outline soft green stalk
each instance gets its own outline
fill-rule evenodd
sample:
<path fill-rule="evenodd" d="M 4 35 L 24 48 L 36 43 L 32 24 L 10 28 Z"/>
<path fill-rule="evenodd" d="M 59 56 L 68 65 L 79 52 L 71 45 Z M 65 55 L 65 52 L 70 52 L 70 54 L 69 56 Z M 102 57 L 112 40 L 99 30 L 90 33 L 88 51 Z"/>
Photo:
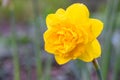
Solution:
<path fill-rule="evenodd" d="M 103 80 L 102 77 L 102 76 L 101 72 L 100 67 L 97 60 L 95 58 L 92 62 L 96 70 L 98 77 L 99 80 Z"/>
<path fill-rule="evenodd" d="M 120 54 L 118 52 L 116 56 L 114 57 L 116 57 L 115 62 L 115 64 L 113 70 L 113 75 L 112 80 L 119 80 L 116 78 L 120 77 L 117 75 L 119 75 L 120 67 L 120 59 L 119 61 L 120 57 Z M 119 49 L 119 51 L 120 51 L 120 50 Z"/>
<path fill-rule="evenodd" d="M 41 80 L 42 78 L 42 62 L 41 55 L 42 55 L 40 50 L 41 46 L 39 46 L 43 44 L 40 43 L 40 40 L 42 40 L 41 36 L 42 38 L 42 33 L 40 31 L 40 22 L 38 8 L 38 0 L 32 0 L 34 12 L 35 16 L 34 14 L 35 18 L 34 17 L 35 26 L 35 40 L 34 38 L 35 49 L 36 63 L 36 68 L 37 76 L 37 80 Z"/>
<path fill-rule="evenodd" d="M 19 62 L 18 49 L 16 39 L 16 34 L 15 36 L 16 32 L 15 19 L 14 11 L 14 7 L 12 6 L 15 6 L 11 4 L 10 8 L 11 22 L 11 30 L 12 34 L 11 38 L 13 51 L 13 57 L 14 71 L 14 80 L 20 80 L 20 73 Z"/>
<path fill-rule="evenodd" d="M 76 61 L 76 65 L 72 64 L 71 67 L 72 65 L 72 69 L 75 75 L 77 80 L 91 80 L 90 71 L 88 68 L 89 67 L 85 64 L 87 63 L 83 63 L 85 62 L 78 60 L 80 61 Z M 78 70 L 79 70 L 79 71 L 78 72 Z"/>
<path fill-rule="evenodd" d="M 44 75 L 43 80 L 51 80 L 51 74 L 50 76 L 51 68 L 51 64 L 52 60 L 51 62 L 51 57 L 48 57 L 45 67 L 45 71 Z"/>
<path fill-rule="evenodd" d="M 113 75 L 112 80 L 118 80 L 119 76 L 118 77 L 120 70 L 120 48 L 119 50 L 120 46 L 120 44 L 119 42 L 117 45 L 116 44 L 114 50 L 115 48 L 115 54 L 114 52 L 115 56 L 115 59 L 113 69 Z M 116 29 L 119 29 L 120 28 L 119 25 L 115 25 L 117 26 Z M 120 11 L 120 7 L 119 6 L 118 10 L 119 12 Z M 118 5 L 120 5 L 120 0 L 119 0 L 118 4 L 119 3 Z M 118 17 L 115 19 L 119 21 L 118 18 Z M 119 14 L 120 12 L 117 13 Z M 119 38 L 118 37 L 118 39 L 119 39 Z"/>
<path fill-rule="evenodd" d="M 84 66 L 81 70 L 82 78 L 81 80 L 91 80 L 91 77 L 90 72 L 88 68 L 87 64 L 85 65 Z"/>
<path fill-rule="evenodd" d="M 26 69 L 27 79 L 25 80 L 32 80 L 32 68 L 31 63 L 32 65 L 31 61 L 30 57 L 31 59 L 31 55 L 29 53 L 28 48 L 24 50 L 26 55 L 24 55 L 27 63 L 26 63 L 25 67 Z"/>
<path fill-rule="evenodd" d="M 77 80 L 81 80 L 82 74 L 80 73 L 82 68 L 80 68 L 83 66 L 82 63 L 81 61 L 75 60 L 75 63 L 73 63 L 69 66 L 71 66 L 71 69 Z M 82 66 L 81 66 L 81 65 L 82 65 Z"/>
<path fill-rule="evenodd" d="M 106 17 L 105 30 L 104 31 L 105 33 L 104 38 L 105 38 L 104 42 L 105 40 L 104 44 L 105 42 L 103 49 L 104 53 L 103 51 L 102 57 L 102 61 L 101 59 L 102 63 L 101 65 L 103 74 L 103 80 L 107 80 L 107 77 L 109 73 L 107 72 L 109 72 L 109 68 L 111 56 L 111 51 L 112 53 L 111 49 L 112 50 L 111 38 L 113 37 L 111 37 L 113 33 L 114 29 L 116 25 L 115 26 L 116 22 L 117 12 L 118 5 L 118 1 L 120 0 L 108 0 L 108 5 L 106 9 L 107 11 Z"/>

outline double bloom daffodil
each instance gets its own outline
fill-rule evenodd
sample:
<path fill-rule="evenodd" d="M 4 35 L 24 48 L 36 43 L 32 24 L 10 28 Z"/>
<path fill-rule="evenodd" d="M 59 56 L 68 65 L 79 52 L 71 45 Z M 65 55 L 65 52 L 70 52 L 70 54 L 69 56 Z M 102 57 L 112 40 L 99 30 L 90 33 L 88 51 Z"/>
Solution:
<path fill-rule="evenodd" d="M 46 19 L 47 29 L 44 34 L 45 48 L 46 51 L 54 55 L 56 60 L 58 64 L 64 64 L 70 61 L 71 60 L 78 59 L 82 60 L 86 62 L 90 62 L 94 59 L 100 57 L 101 53 L 101 48 L 99 43 L 97 39 L 97 38 L 100 34 L 103 28 L 103 24 L 100 20 L 91 18 L 89 18 L 89 11 L 87 7 L 83 4 L 79 3 L 74 3 L 65 10 L 61 8 L 56 11 L 55 13 L 51 14 L 48 15 Z"/>

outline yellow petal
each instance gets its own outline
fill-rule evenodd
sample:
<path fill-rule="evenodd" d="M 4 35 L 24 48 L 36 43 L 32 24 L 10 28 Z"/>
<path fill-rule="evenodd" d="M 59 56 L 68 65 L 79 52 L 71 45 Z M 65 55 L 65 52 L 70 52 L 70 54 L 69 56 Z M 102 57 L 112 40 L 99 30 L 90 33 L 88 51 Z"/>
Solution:
<path fill-rule="evenodd" d="M 100 57 L 101 53 L 101 48 L 99 43 L 98 40 L 94 40 L 90 46 L 89 44 L 86 48 L 86 51 L 79 56 L 79 60 L 80 59 L 86 62 L 89 62 L 96 58 Z"/>
<path fill-rule="evenodd" d="M 90 19 L 91 26 L 92 30 L 92 34 L 93 33 L 95 37 L 98 37 L 100 34 L 103 28 L 103 24 L 100 20 L 96 19 Z"/>
<path fill-rule="evenodd" d="M 58 17 L 56 16 L 58 15 L 53 14 L 49 14 L 46 19 L 47 29 L 48 27 L 48 29 L 52 27 L 60 21 Z"/>
<path fill-rule="evenodd" d="M 66 58 L 55 55 L 55 59 L 57 63 L 61 65 L 66 63 L 70 61 L 72 59 L 70 58 Z"/>
<path fill-rule="evenodd" d="M 44 33 L 43 37 L 45 42 L 45 50 L 50 53 L 54 53 L 55 52 L 55 48 L 53 42 L 56 40 L 57 36 L 56 37 L 55 33 L 53 29 L 51 30 L 52 29 L 48 30 Z"/>
<path fill-rule="evenodd" d="M 61 8 L 57 10 L 56 13 L 58 15 L 64 15 L 65 14 L 65 10 Z"/>
<path fill-rule="evenodd" d="M 59 23 L 63 20 L 64 20 L 65 16 L 64 15 L 65 12 L 64 9 L 61 8 L 57 10 L 55 14 L 49 14 L 46 19 L 46 23 L 48 28 L 50 28 Z"/>
<path fill-rule="evenodd" d="M 79 57 L 84 50 L 84 46 L 80 44 L 81 45 L 76 46 L 76 48 L 75 48 L 70 52 L 68 53 L 72 55 L 71 58 L 74 59 L 78 58 L 78 55 Z"/>
<path fill-rule="evenodd" d="M 89 18 L 89 12 L 87 8 L 84 4 L 76 3 L 68 7 L 66 11 L 66 15 L 70 21 L 76 24 L 77 26 L 77 24 L 81 24 L 86 23 L 86 22 Z"/>

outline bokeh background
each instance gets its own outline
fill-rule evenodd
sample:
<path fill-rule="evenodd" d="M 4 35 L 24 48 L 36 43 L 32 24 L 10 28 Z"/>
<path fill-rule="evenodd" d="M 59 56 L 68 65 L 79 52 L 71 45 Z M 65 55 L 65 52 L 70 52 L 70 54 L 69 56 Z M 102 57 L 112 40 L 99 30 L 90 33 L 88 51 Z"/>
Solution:
<path fill-rule="evenodd" d="M 102 33 L 98 38 L 101 44 L 102 48 L 102 54 L 100 58 L 98 58 L 99 63 L 101 67 L 103 78 L 103 80 L 120 80 L 120 0 L 0 0 L 0 80 L 98 80 L 97 77 L 96 72 L 92 63 L 86 63 L 79 60 L 70 61 L 70 62 L 64 65 L 58 65 L 55 61 L 53 55 L 47 54 L 44 50 L 43 32 L 46 30 L 45 18 L 49 13 L 53 13 L 59 8 L 65 8 L 74 3 L 79 2 L 83 3 L 88 6 L 90 13 L 90 17 L 94 18 L 98 18 L 104 22 L 104 29 Z"/>

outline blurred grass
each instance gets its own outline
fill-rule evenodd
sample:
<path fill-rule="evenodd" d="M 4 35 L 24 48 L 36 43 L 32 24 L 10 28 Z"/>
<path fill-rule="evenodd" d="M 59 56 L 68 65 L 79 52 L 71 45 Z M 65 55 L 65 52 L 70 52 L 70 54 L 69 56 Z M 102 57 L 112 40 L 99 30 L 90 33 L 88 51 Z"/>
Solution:
<path fill-rule="evenodd" d="M 41 51 L 40 46 L 41 48 L 40 44 L 41 46 L 40 41 L 41 39 L 42 41 L 42 38 L 38 36 L 42 36 L 42 33 L 39 31 L 41 31 L 40 22 L 40 18 L 39 15 L 40 17 L 39 12 L 38 4 L 39 6 L 38 1 L 39 0 L 32 0 L 33 5 L 32 3 L 33 7 L 34 14 L 34 18 L 35 28 L 36 26 L 35 30 L 36 34 L 35 32 L 35 39 L 33 40 L 35 45 L 35 49 L 36 61 L 36 68 L 37 76 L 37 80 L 41 80 L 43 78 L 42 75 L 42 71 L 43 73 L 42 68 L 42 59 L 40 58 L 42 58 L 41 54 L 42 56 Z"/>
<path fill-rule="evenodd" d="M 47 58 L 43 59 L 45 52 L 43 52 L 43 47 L 44 43 L 42 37 L 42 35 L 46 28 L 45 21 L 46 14 L 53 13 L 59 8 L 64 8 L 64 9 L 72 3 L 76 2 L 80 2 L 79 0 L 61 0 L 59 1 L 55 0 L 49 1 L 51 0 L 14 0 L 14 6 L 15 6 L 14 10 L 10 10 L 9 6 L 5 7 L 0 7 L 0 30 L 1 28 L 4 21 L 6 21 L 6 23 L 10 23 L 11 26 L 11 30 L 12 36 L 10 40 L 9 37 L 4 37 L 5 36 L 2 34 L 2 30 L 1 30 L 0 35 L 0 39 L 3 38 L 3 36 L 5 40 L 4 41 L 0 40 L 2 44 L 3 41 L 5 44 L 8 43 L 8 47 L 12 46 L 13 50 L 14 49 L 13 53 L 14 71 L 14 80 L 20 80 L 21 78 L 20 74 L 21 70 L 20 67 L 21 63 L 19 61 L 19 56 L 18 51 L 19 47 L 18 43 L 21 44 L 25 45 L 31 43 L 33 43 L 33 52 L 30 52 L 35 55 L 35 61 L 37 77 L 36 79 L 39 80 L 54 80 L 54 77 L 57 77 L 52 75 L 54 71 L 52 70 L 56 67 L 59 69 L 55 62 L 52 60 L 53 58 L 47 56 Z M 92 11 L 96 11 L 95 12 L 91 12 L 91 15 L 92 17 L 101 19 L 104 23 L 105 27 L 103 32 L 99 39 L 102 45 L 102 55 L 99 61 L 102 68 L 103 77 L 104 79 L 102 80 L 119 80 L 120 78 L 119 76 L 120 72 L 120 50 L 119 48 L 120 46 L 114 47 L 117 46 L 112 43 L 112 39 L 114 38 L 114 33 L 118 31 L 118 35 L 120 35 L 120 9 L 119 4 L 120 6 L 120 0 L 107 0 L 106 4 L 99 4 L 99 6 Z M 75 80 L 96 80 L 96 77 L 95 72 L 93 68 L 92 63 L 86 63 L 79 61 L 81 60 L 77 60 L 70 63 L 72 63 L 72 64 L 66 64 L 66 67 L 72 71 L 74 76 L 75 76 Z M 20 38 L 19 37 L 17 34 L 17 28 L 16 24 L 17 24 L 20 23 L 26 24 L 28 25 L 27 29 L 32 28 L 35 30 L 34 33 L 34 35 L 28 34 L 27 35 Z M 32 73 L 32 67 L 31 65 L 27 65 L 30 67 L 27 67 L 27 74 L 28 80 L 32 80 L 32 75 L 35 73 Z M 29 50 L 26 48 L 25 50 L 27 54 L 28 60 L 27 62 L 26 60 L 26 64 L 32 63 L 29 56 Z M 86 3 L 87 5 L 91 4 L 87 1 L 82 0 L 81 2 Z M 62 73 L 66 76 L 71 77 L 63 71 Z M 61 76 L 58 71 L 56 74 L 57 75 Z M 117 45 L 120 45 L 119 41 L 118 41 Z M 94 8 L 95 7 L 90 7 L 90 9 Z M 91 1 L 91 3 L 95 3 L 93 2 Z M 116 38 L 119 40 L 118 37 Z M 68 67 L 67 65 L 68 65 L 70 66 Z M 28 37 L 31 36 L 33 37 Z"/>
<path fill-rule="evenodd" d="M 11 34 L 11 39 L 12 43 L 11 41 L 13 50 L 12 53 L 13 51 L 13 62 L 14 68 L 13 66 L 14 70 L 14 80 L 20 80 L 20 66 L 18 52 L 18 48 L 16 38 L 16 29 L 15 22 L 14 9 L 15 5 L 14 7 L 14 3 L 11 3 L 10 6 L 10 13 L 11 19 L 10 17 L 11 21 L 10 19 L 11 23 L 11 30 L 12 36 Z"/>
<path fill-rule="evenodd" d="M 106 10 L 107 11 L 105 24 L 104 33 L 104 37 L 103 35 L 104 39 L 104 42 L 103 51 L 101 64 L 102 63 L 101 65 L 103 74 L 103 80 L 107 80 L 109 75 L 110 75 L 110 69 L 111 67 L 110 68 L 111 63 L 110 63 L 112 59 L 111 55 L 115 53 L 112 53 L 113 47 L 112 43 L 111 42 L 114 30 L 116 29 L 116 20 L 118 19 L 116 19 L 118 16 L 118 10 L 119 2 L 118 1 L 120 0 L 113 1 L 115 0 L 108 0 L 108 4 Z"/>

